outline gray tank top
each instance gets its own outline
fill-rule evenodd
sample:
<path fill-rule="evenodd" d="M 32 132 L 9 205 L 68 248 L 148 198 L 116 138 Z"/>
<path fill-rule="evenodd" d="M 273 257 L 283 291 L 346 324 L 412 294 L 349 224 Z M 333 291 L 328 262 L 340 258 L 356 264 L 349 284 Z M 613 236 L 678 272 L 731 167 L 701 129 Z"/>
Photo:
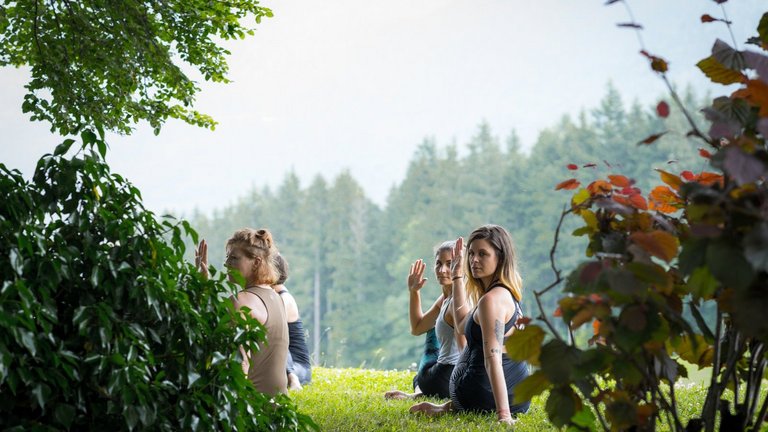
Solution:
<path fill-rule="evenodd" d="M 459 355 L 454 333 L 454 328 L 445 321 L 445 315 L 451 306 L 453 296 L 443 302 L 438 316 L 436 321 L 435 328 L 436 335 L 440 344 L 440 350 L 438 356 L 437 363 L 451 365 L 455 365 L 458 359 Z"/>

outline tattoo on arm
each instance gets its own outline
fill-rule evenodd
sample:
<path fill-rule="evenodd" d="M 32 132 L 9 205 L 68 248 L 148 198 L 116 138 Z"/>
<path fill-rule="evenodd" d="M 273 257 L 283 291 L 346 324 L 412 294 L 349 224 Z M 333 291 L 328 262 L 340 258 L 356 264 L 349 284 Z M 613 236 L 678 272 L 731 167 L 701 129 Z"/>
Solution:
<path fill-rule="evenodd" d="M 499 320 L 495 320 L 494 325 L 494 333 L 498 342 L 500 346 L 503 346 L 504 328 L 502 324 Z"/>

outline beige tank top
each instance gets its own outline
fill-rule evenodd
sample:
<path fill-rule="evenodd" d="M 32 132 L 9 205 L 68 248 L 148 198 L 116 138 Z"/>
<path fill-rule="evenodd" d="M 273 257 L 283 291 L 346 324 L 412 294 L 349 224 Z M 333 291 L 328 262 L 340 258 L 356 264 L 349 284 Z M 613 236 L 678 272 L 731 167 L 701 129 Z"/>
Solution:
<path fill-rule="evenodd" d="M 248 287 L 245 291 L 258 297 L 265 304 L 268 315 L 267 321 L 263 324 L 267 332 L 266 344 L 260 346 L 260 351 L 247 353 L 250 358 L 248 372 L 248 378 L 260 392 L 272 395 L 280 393 L 287 394 L 287 385 L 286 364 L 289 340 L 289 336 L 284 306 L 280 297 L 272 288 Z"/>

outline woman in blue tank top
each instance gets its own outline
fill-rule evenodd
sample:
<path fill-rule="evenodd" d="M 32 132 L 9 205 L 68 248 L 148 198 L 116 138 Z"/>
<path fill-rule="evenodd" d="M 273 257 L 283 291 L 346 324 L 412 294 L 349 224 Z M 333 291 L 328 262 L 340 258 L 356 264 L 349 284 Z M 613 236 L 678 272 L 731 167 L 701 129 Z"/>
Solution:
<path fill-rule="evenodd" d="M 415 398 L 423 395 L 444 398 L 450 398 L 449 387 L 454 366 L 464 345 L 464 337 L 458 339 L 452 312 L 452 300 L 451 261 L 454 245 L 454 241 L 447 241 L 435 248 L 435 264 L 434 269 L 437 282 L 442 286 L 442 292 L 426 313 L 422 312 L 420 291 L 427 279 L 423 278 L 426 265 L 421 259 L 412 264 L 407 282 L 410 295 L 409 317 L 412 335 L 428 334 L 424 354 L 413 382 L 414 392 L 408 393 L 396 390 L 385 392 L 385 398 L 396 399 Z"/>
<path fill-rule="evenodd" d="M 516 254 L 509 232 L 497 225 L 486 225 L 476 229 L 469 235 L 465 259 L 462 238 L 458 239 L 455 246 L 452 270 L 454 319 L 458 328 L 466 338 L 467 346 L 461 354 L 450 380 L 450 401 L 440 406 L 426 402 L 412 406 L 411 411 L 434 415 L 456 410 L 496 412 L 499 422 L 512 424 L 512 414 L 527 412 L 531 401 L 513 404 L 515 386 L 530 374 L 526 362 L 513 361 L 505 353 L 504 340 L 514 331 L 516 322 L 522 315 L 519 304 L 522 292 L 522 282 L 516 267 Z M 466 289 L 463 281 L 466 274 Z"/>

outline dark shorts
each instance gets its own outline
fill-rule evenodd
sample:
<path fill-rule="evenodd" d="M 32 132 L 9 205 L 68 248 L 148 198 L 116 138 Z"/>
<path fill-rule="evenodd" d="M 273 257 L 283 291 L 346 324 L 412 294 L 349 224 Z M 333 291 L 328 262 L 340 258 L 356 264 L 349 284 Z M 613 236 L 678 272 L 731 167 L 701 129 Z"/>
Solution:
<path fill-rule="evenodd" d="M 422 393 L 426 396 L 442 398 L 450 398 L 449 385 L 450 387 L 450 380 L 454 367 L 453 365 L 443 364 L 435 362 L 426 365 L 421 370 L 414 378 L 414 388 L 418 385 Z"/>

